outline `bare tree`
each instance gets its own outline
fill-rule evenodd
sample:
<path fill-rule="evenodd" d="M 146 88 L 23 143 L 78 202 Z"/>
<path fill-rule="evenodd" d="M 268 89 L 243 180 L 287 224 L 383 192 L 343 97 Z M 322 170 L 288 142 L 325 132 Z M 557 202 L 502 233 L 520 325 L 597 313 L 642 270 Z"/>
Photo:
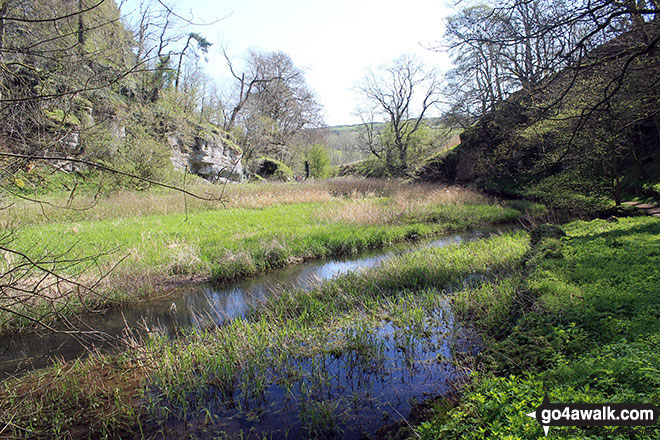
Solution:
<path fill-rule="evenodd" d="M 521 1 L 483 3 L 469 6 L 448 18 L 444 43 L 432 50 L 442 51 L 447 50 L 452 54 L 455 67 L 448 73 L 445 94 L 452 105 L 454 114 L 464 114 L 467 126 L 480 114 L 488 112 L 512 93 L 520 89 L 531 92 L 545 79 L 574 62 L 578 54 L 573 50 L 585 30 L 584 24 L 579 21 L 566 21 L 556 26 L 556 19 L 567 13 L 568 4 L 560 0 L 541 0 L 533 2 Z"/>
<path fill-rule="evenodd" d="M 246 152 L 247 161 L 254 155 L 265 154 L 284 159 L 290 154 L 290 149 L 305 132 L 305 128 L 312 128 L 320 125 L 322 121 L 319 105 L 314 94 L 308 86 L 303 71 L 294 64 L 290 56 L 282 52 L 271 52 L 263 53 L 251 51 L 247 56 L 244 71 L 239 72 L 225 51 L 225 57 L 231 73 L 235 80 L 235 93 L 226 104 L 225 130 L 229 132 L 238 132 L 242 146 Z"/>
<path fill-rule="evenodd" d="M 376 113 L 373 107 L 370 108 L 359 110 L 356 115 L 361 119 L 361 123 L 359 127 L 357 142 L 358 149 L 365 153 L 370 154 L 379 159 L 383 159 L 385 154 L 386 144 L 382 135 L 382 131 L 376 121 Z"/>
<path fill-rule="evenodd" d="M 402 56 L 389 65 L 380 67 L 367 73 L 358 88 L 365 100 L 372 105 L 373 116 L 382 117 L 391 133 L 389 137 L 381 147 L 374 147 L 375 151 L 385 155 L 386 166 L 389 172 L 394 175 L 404 175 L 408 167 L 408 153 L 412 138 L 421 126 L 429 110 L 439 102 L 439 94 L 440 90 L 437 73 L 432 70 L 426 70 L 422 63 L 409 56 Z M 368 134 L 370 125 L 374 119 L 368 116 L 363 121 L 363 127 Z M 373 129 L 370 135 L 373 141 Z"/>
<path fill-rule="evenodd" d="M 433 49 L 450 51 L 454 55 L 455 68 L 448 77 L 448 96 L 453 96 L 456 109 L 472 115 L 485 113 L 513 92 L 521 89 L 530 93 L 541 87 L 546 87 L 559 70 L 570 68 L 576 78 L 583 69 L 590 69 L 595 61 L 590 54 L 595 48 L 626 32 L 644 28 L 647 45 L 633 57 L 642 56 L 656 45 L 658 34 L 649 24 L 657 20 L 660 10 L 656 0 L 586 0 L 582 1 L 552 0 L 527 1 L 523 0 L 496 0 L 485 3 L 468 4 L 458 13 L 448 19 L 444 44 Z M 557 97 L 557 102 L 567 95 L 576 80 L 566 82 L 567 86 Z M 597 62 L 608 62 L 603 58 Z"/>

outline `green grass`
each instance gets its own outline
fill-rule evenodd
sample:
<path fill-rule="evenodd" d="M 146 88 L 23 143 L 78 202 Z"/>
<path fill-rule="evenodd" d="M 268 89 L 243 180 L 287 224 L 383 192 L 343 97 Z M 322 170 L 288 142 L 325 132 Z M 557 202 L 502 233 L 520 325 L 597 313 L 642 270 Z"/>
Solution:
<path fill-rule="evenodd" d="M 83 264 L 60 265 L 61 272 L 90 279 L 110 269 L 118 261 L 123 259 L 101 288 L 103 298 L 92 295 L 81 298 L 89 308 L 115 301 L 134 300 L 151 293 L 152 287 L 146 280 L 162 280 L 186 276 L 209 277 L 216 282 L 251 275 L 306 259 L 352 254 L 406 240 L 423 238 L 452 231 L 515 221 L 520 215 L 520 211 L 495 205 L 444 205 L 432 204 L 421 208 L 407 209 L 393 219 L 384 215 L 372 224 L 342 220 L 336 215 L 354 202 L 336 201 L 326 203 L 307 203 L 270 206 L 263 209 L 246 209 L 236 208 L 193 212 L 187 216 L 183 214 L 156 215 L 95 221 L 63 222 L 26 226 L 18 231 L 10 246 L 35 258 L 67 254 L 67 260 L 100 254 L 85 273 Z M 0 328 L 6 329 L 27 324 L 12 315 L 0 316 Z M 374 212 L 378 215 L 391 212 L 388 198 L 375 199 Z M 32 317 L 46 312 L 37 304 L 28 304 L 19 311 Z M 63 314 L 80 309 L 80 298 L 71 298 Z"/>
<path fill-rule="evenodd" d="M 530 439 L 544 438 L 541 426 L 524 415 L 536 408 L 542 400 L 544 382 L 548 387 L 551 402 L 573 402 L 660 403 L 660 310 L 658 292 L 660 281 L 660 221 L 651 217 L 634 217 L 611 222 L 601 220 L 573 222 L 564 227 L 568 237 L 542 239 L 526 263 L 525 278 L 516 277 L 481 287 L 478 291 L 458 295 L 457 309 L 493 338 L 481 357 L 486 373 L 476 376 L 457 407 L 446 413 L 438 413 L 418 428 L 422 438 L 473 439 L 489 438 Z M 657 432 L 629 434 L 609 428 L 584 428 L 577 434 L 562 434 L 563 428 L 551 428 L 550 437 L 604 439 L 657 438 Z"/>
<path fill-rule="evenodd" d="M 295 397 L 303 400 L 323 391 L 321 384 L 328 380 L 327 372 L 301 367 L 300 363 L 327 354 L 357 353 L 356 367 L 368 370 L 382 369 L 382 340 L 377 336 L 379 328 L 389 322 L 395 329 L 395 338 L 399 338 L 404 347 L 411 338 L 428 338 L 443 327 L 436 312 L 441 309 L 448 290 L 463 284 L 468 276 L 498 274 L 520 264 L 528 248 L 528 235 L 519 232 L 501 235 L 471 243 L 415 252 L 395 258 L 382 267 L 365 272 L 348 274 L 310 291 L 288 291 L 273 297 L 261 308 L 245 319 L 237 319 L 212 331 L 190 331 L 182 338 L 175 341 L 157 337 L 150 340 L 147 357 L 155 359 L 150 380 L 152 387 L 147 395 L 149 411 L 161 417 L 196 418 L 212 402 L 228 400 L 234 405 L 249 407 L 261 401 L 270 385 L 276 383 L 293 388 L 301 382 L 320 385 L 305 395 Z"/>
<path fill-rule="evenodd" d="M 421 237 L 468 228 L 515 221 L 520 214 L 515 210 L 494 205 L 448 206 L 434 206 L 422 213 L 409 216 L 394 224 L 366 225 L 340 223 L 317 217 L 316 212 L 329 204 L 309 203 L 274 206 L 263 209 L 233 209 L 198 212 L 187 217 L 183 214 L 159 215 L 91 222 L 68 222 L 26 227 L 20 230 L 14 247 L 23 251 L 45 249 L 54 252 L 62 251 L 74 245 L 80 254 L 95 252 L 102 247 L 120 249 L 122 254 L 133 253 L 130 264 L 139 269 L 165 267 L 175 271 L 206 271 L 213 267 L 219 279 L 235 277 L 234 273 L 223 269 L 224 261 L 240 254 L 249 254 L 256 270 L 246 269 L 249 274 L 281 265 L 281 258 L 268 254 L 274 248 L 283 248 L 286 256 L 316 258 L 331 255 L 351 254 L 403 240 L 415 234 Z M 182 246 L 190 249 L 189 268 L 176 267 Z M 341 204 L 333 203 L 336 208 L 341 209 Z"/>
<path fill-rule="evenodd" d="M 155 334 L 137 350 L 117 357 L 79 363 L 75 373 L 82 384 L 87 377 L 93 382 L 108 365 L 144 375 L 138 386 L 134 377 L 111 375 L 99 383 L 111 382 L 116 398 L 108 402 L 108 386 L 90 384 L 81 388 L 59 373 L 62 366 L 9 383 L 0 392 L 0 419 L 6 420 L 11 413 L 14 425 L 28 426 L 28 417 L 39 421 L 29 423 L 30 429 L 45 433 L 73 431 L 72 427 L 88 426 L 80 436 L 115 435 L 125 428 L 139 433 L 147 419 L 165 421 L 160 429 L 167 431 L 168 421 L 185 420 L 213 429 L 214 415 L 208 412 L 210 405 L 229 402 L 241 417 L 250 417 L 251 408 L 259 407 L 270 385 L 278 384 L 300 404 L 298 418 L 310 436 L 341 434 L 341 424 L 352 408 L 350 400 L 319 399 L 327 392 L 328 371 L 322 367 L 322 358 L 341 359 L 344 371 L 383 371 L 383 341 L 378 332 L 386 325 L 393 329 L 391 336 L 404 353 L 412 353 L 416 344 L 434 346 L 448 324 L 444 312 L 449 293 L 474 280 L 502 277 L 520 265 L 529 248 L 529 238 L 525 232 L 514 232 L 444 248 L 426 249 L 394 258 L 378 268 L 337 278 L 310 291 L 294 290 L 274 296 L 251 314 L 211 330 L 188 330 L 173 341 Z M 19 390 L 36 383 L 36 392 L 23 395 Z M 71 411 L 69 401 L 88 411 Z M 96 397 L 104 406 L 88 407 Z"/>

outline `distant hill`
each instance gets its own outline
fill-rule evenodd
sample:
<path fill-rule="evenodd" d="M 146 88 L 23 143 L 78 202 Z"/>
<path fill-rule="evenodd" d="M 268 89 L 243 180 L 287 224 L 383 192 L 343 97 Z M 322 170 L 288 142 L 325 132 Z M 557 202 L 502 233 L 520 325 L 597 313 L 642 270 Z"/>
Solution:
<path fill-rule="evenodd" d="M 318 132 L 324 139 L 333 165 L 337 166 L 355 162 L 366 159 L 371 155 L 364 152 L 359 149 L 359 137 L 362 124 L 354 124 L 352 125 L 346 125 L 330 126 L 317 129 Z M 447 128 L 442 118 L 436 117 L 424 119 L 424 124 L 429 127 L 438 137 L 450 139 L 459 133 Z M 375 123 L 374 128 L 378 131 L 383 131 L 387 124 L 385 123 Z M 444 141 L 439 143 L 444 145 Z"/>

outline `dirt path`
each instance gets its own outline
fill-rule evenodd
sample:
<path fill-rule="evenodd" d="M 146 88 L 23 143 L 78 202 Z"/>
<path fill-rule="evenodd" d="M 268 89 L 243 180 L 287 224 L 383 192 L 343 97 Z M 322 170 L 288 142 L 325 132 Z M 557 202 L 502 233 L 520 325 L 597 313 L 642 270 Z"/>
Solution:
<path fill-rule="evenodd" d="M 653 205 L 639 202 L 627 201 L 629 202 L 623 202 L 624 205 L 631 206 L 642 210 L 648 215 L 654 216 L 660 218 L 660 206 Z"/>

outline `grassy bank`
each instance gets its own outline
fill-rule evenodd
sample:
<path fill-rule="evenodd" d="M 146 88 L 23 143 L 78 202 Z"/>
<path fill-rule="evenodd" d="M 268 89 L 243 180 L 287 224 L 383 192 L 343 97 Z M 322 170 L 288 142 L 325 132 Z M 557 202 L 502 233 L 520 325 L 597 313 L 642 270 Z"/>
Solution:
<path fill-rule="evenodd" d="M 379 268 L 360 273 L 348 274 L 310 291 L 289 291 L 273 297 L 260 310 L 245 318 L 211 330 L 187 332 L 174 341 L 154 334 L 146 341 L 120 357 L 86 361 L 33 374 L 16 382 L 6 382 L 0 404 L 1 420 L 11 422 L 7 431 L 23 436 L 27 431 L 43 433 L 75 433 L 80 436 L 105 434 L 115 435 L 123 430 L 144 434 L 199 435 L 207 433 L 233 439 L 241 430 L 226 431 L 228 420 L 259 421 L 281 408 L 272 406 L 279 395 L 289 396 L 289 411 L 274 414 L 280 422 L 290 416 L 302 434 L 310 437 L 342 434 L 355 406 L 368 403 L 362 393 L 365 384 L 386 380 L 393 374 L 387 355 L 394 356 L 399 369 L 449 367 L 451 363 L 437 348 L 458 329 L 447 313 L 446 298 L 451 292 L 489 280 L 505 278 L 520 266 L 528 248 L 527 233 L 516 232 L 464 244 L 435 249 L 427 249 L 397 257 Z M 74 371 L 75 379 L 64 373 Z M 256 433 L 244 432 L 247 438 Z"/>
<path fill-rule="evenodd" d="M 550 402 L 639 403 L 660 403 L 660 308 L 658 304 L 658 286 L 660 282 L 660 221 L 651 217 L 634 217 L 611 222 L 600 220 L 572 223 L 565 226 L 566 238 L 547 238 L 536 244 L 532 257 L 526 262 L 525 277 L 516 277 L 457 294 L 454 304 L 461 315 L 472 320 L 490 340 L 487 348 L 480 356 L 484 372 L 476 375 L 457 406 L 448 410 L 447 402 L 439 402 L 416 431 L 425 439 L 481 439 L 486 438 L 535 439 L 545 438 L 539 423 L 525 416 L 539 405 L 543 397 L 543 384 L 548 385 Z M 576 431 L 552 426 L 549 437 L 577 439 L 657 439 L 658 431 L 637 428 L 631 432 L 610 428 L 580 428 Z"/>
<path fill-rule="evenodd" d="M 151 294 L 159 284 L 169 280 L 202 277 L 217 281 L 247 276 L 307 259 L 355 253 L 405 240 L 412 240 L 448 232 L 514 221 L 522 215 L 519 211 L 493 204 L 477 193 L 459 188 L 407 185 L 396 183 L 382 186 L 378 194 L 372 182 L 332 181 L 323 190 L 327 200 L 320 202 L 321 186 L 276 186 L 273 193 L 255 192 L 254 186 L 234 191 L 252 194 L 250 200 L 263 199 L 265 208 L 196 209 L 188 213 L 167 213 L 108 218 L 103 220 L 57 221 L 40 224 L 25 224 L 17 230 L 10 247 L 31 257 L 32 261 L 42 261 L 49 270 L 65 274 L 71 282 L 54 283 L 48 276 L 39 281 L 43 271 L 25 274 L 15 283 L 20 287 L 39 285 L 39 294 L 10 305 L 14 313 L 0 314 L 0 330 L 30 325 L 30 316 L 48 320 L 57 306 L 59 315 L 85 308 L 95 308 L 110 303 L 134 300 Z M 22 256 L 5 253 L 2 268 L 7 270 L 24 262 Z M 96 284 L 95 293 L 80 288 L 76 283 L 84 285 Z M 16 312 L 29 319 L 17 318 Z M 66 288 L 75 293 L 67 296 Z"/>

